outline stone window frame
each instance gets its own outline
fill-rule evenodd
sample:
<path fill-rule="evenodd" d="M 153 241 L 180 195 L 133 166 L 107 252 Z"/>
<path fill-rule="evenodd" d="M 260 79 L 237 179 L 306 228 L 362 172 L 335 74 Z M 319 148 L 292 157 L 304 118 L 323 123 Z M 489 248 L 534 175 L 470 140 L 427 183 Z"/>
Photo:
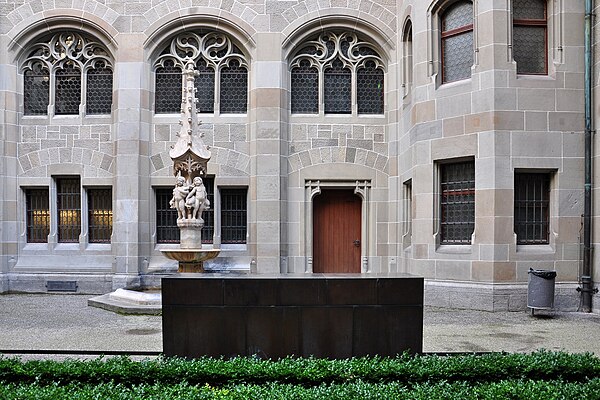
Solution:
<path fill-rule="evenodd" d="M 99 185 L 93 184 L 87 184 L 81 175 L 67 175 L 61 174 L 51 176 L 49 184 L 24 184 L 20 186 L 22 206 L 22 219 L 24 224 L 22 245 L 25 250 L 49 250 L 53 249 L 71 251 L 77 251 L 94 250 L 101 251 L 110 250 L 111 247 L 113 231 L 109 242 L 97 242 L 93 243 L 89 242 L 89 226 L 88 215 L 90 211 L 89 207 L 88 190 L 92 189 L 110 189 L 114 196 L 113 186 L 104 184 Z M 64 178 L 68 179 L 79 178 L 80 196 L 80 232 L 76 241 L 70 242 L 60 242 L 58 235 L 59 214 L 58 203 L 58 185 L 57 181 Z M 49 201 L 49 233 L 46 241 L 42 242 L 29 242 L 27 236 L 27 191 L 31 189 L 44 189 L 48 191 Z M 114 211 L 114 198 L 113 196 L 112 205 Z"/>
<path fill-rule="evenodd" d="M 328 189 L 335 188 L 354 189 L 354 193 L 360 197 L 362 201 L 361 219 L 362 217 L 361 232 L 361 273 L 367 273 L 371 272 L 371 265 L 369 262 L 369 256 L 371 252 L 370 233 L 371 216 L 375 212 L 371 210 L 373 203 L 371 200 L 371 180 L 320 180 L 306 179 L 304 184 L 305 188 L 304 193 L 304 218 L 303 222 L 305 265 L 305 273 L 313 273 L 313 216 L 314 198 L 320 194 L 323 188 Z"/>
<path fill-rule="evenodd" d="M 473 163 L 476 172 L 477 164 L 474 156 L 466 156 L 454 158 L 438 160 L 434 160 L 434 174 L 433 178 L 434 187 L 433 194 L 434 198 L 433 221 L 433 235 L 436 248 L 436 251 L 443 253 L 445 252 L 470 253 L 475 237 L 476 226 L 474 226 L 473 232 L 468 243 L 454 244 L 444 243 L 441 230 L 442 216 L 442 206 L 441 202 L 442 194 L 442 167 L 449 164 L 469 162 Z M 477 198 L 476 194 L 477 188 L 477 181 L 475 178 L 474 188 L 475 198 L 474 203 L 476 207 Z M 475 213 L 473 213 L 473 219 L 476 225 Z"/>
<path fill-rule="evenodd" d="M 561 11 L 563 8 L 563 0 L 546 0 L 546 74 L 519 73 L 517 76 L 522 79 L 551 76 L 555 73 L 554 65 L 563 63 L 563 15 Z M 513 29 L 514 25 L 513 14 L 513 0 L 507 0 L 507 9 L 509 14 L 507 30 L 508 56 L 506 61 L 514 63 L 516 72 L 516 62 L 513 55 Z"/>
<path fill-rule="evenodd" d="M 467 82 L 470 78 L 460 80 L 451 82 L 443 82 L 442 77 L 441 27 L 441 16 L 451 5 L 462 0 L 436 0 L 430 5 L 427 11 L 427 52 L 428 74 L 433 80 L 436 87 L 447 84 Z M 478 65 L 478 24 L 477 20 L 478 10 L 478 1 L 473 1 L 473 68 Z"/>
<path fill-rule="evenodd" d="M 160 116 L 180 114 L 179 110 L 172 112 L 156 113 L 156 70 L 164 66 L 167 61 L 173 62 L 176 67 L 183 69 L 189 60 L 193 60 L 197 64 L 202 59 L 214 72 L 214 108 L 212 113 L 201 113 L 205 115 L 216 116 L 224 115 L 241 116 L 247 115 L 250 107 L 250 79 L 251 75 L 249 58 L 244 49 L 235 39 L 233 35 L 219 30 L 198 28 L 192 31 L 181 32 L 163 42 L 157 49 L 162 49 L 152 64 L 153 84 L 152 111 L 154 116 Z M 221 89 L 221 72 L 230 65 L 233 60 L 239 62 L 239 67 L 246 69 L 246 112 L 222 114 L 220 109 Z M 187 43 L 188 38 L 193 38 L 199 46 Z M 212 40 L 218 43 L 214 44 Z"/>
<path fill-rule="evenodd" d="M 413 222 L 413 209 L 414 205 L 413 200 L 413 195 L 412 178 L 403 182 L 402 189 L 402 210 L 403 214 L 402 227 L 402 248 L 406 249 L 411 246 L 412 242 L 412 238 L 413 228 L 412 224 Z"/>
<path fill-rule="evenodd" d="M 363 35 L 351 29 L 330 27 L 325 30 L 313 32 L 295 45 L 290 57 L 288 66 L 290 81 L 288 90 L 290 94 L 288 104 L 290 114 L 294 116 L 316 116 L 323 117 L 336 115 L 356 117 L 360 116 L 379 117 L 384 116 L 386 109 L 385 92 L 388 85 L 387 63 L 382 55 L 384 53 L 374 41 L 363 40 Z M 349 113 L 326 113 L 324 78 L 325 70 L 330 67 L 333 60 L 341 60 L 345 68 L 350 69 L 351 77 L 351 107 Z M 301 61 L 308 61 L 311 67 L 316 68 L 318 72 L 318 113 L 300 113 L 292 112 L 291 100 L 292 96 L 291 77 L 293 69 L 299 67 Z M 375 62 L 375 69 L 381 69 L 383 73 L 383 113 L 364 113 L 358 114 L 357 83 L 358 70 L 364 67 L 365 63 L 370 61 Z M 346 58 L 340 50 L 340 41 L 347 37 L 351 37 L 355 43 L 353 47 L 366 46 L 377 54 L 364 56 L 355 56 L 351 54 Z M 333 54 L 327 58 L 325 37 L 333 38 L 335 45 Z M 315 54 L 300 53 L 309 44 L 326 51 Z"/>
<path fill-rule="evenodd" d="M 19 70 L 22 75 L 23 83 L 23 104 L 22 109 L 24 118 L 50 118 L 61 117 L 70 118 L 75 116 L 80 118 L 89 117 L 106 117 L 111 115 L 112 111 L 102 114 L 87 114 L 87 82 L 88 72 L 97 68 L 101 62 L 111 71 L 111 105 L 114 101 L 113 91 L 115 78 L 113 57 L 107 46 L 100 40 L 91 34 L 73 29 L 61 29 L 40 37 L 33 41 L 23 53 Z M 62 70 L 66 63 L 75 66 L 81 74 L 80 85 L 80 101 L 78 113 L 57 114 L 56 109 L 56 77 L 57 71 Z M 49 85 L 47 112 L 42 114 L 25 114 L 25 104 L 26 100 L 25 87 L 25 76 L 28 71 L 32 71 L 37 64 L 47 72 Z"/>
<path fill-rule="evenodd" d="M 413 28 L 411 19 L 409 17 L 405 20 L 402 32 L 402 81 L 401 86 L 403 90 L 403 98 L 408 97 L 412 90 L 413 85 L 414 73 L 413 43 Z"/>
<path fill-rule="evenodd" d="M 517 252 L 536 252 L 538 249 L 544 252 L 550 250 L 555 252 L 557 234 L 556 229 L 558 226 L 557 220 L 559 211 L 558 209 L 559 205 L 558 174 L 558 169 L 552 168 L 514 168 L 513 179 L 518 174 L 537 174 L 546 176 L 548 180 L 548 239 L 546 243 L 519 243 L 517 232 L 513 229 L 514 243 Z M 514 229 L 516 223 L 516 219 L 514 203 L 517 197 L 513 194 L 513 227 Z M 516 191 L 516 178 L 512 189 Z"/>

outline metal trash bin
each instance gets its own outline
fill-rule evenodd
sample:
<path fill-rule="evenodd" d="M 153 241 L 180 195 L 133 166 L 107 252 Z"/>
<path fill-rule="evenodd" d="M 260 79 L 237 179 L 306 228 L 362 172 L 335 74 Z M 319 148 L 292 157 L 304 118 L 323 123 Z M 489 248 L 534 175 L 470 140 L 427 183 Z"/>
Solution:
<path fill-rule="evenodd" d="M 528 286 L 527 307 L 532 309 L 532 315 L 535 309 L 552 309 L 554 306 L 555 280 L 557 274 L 556 271 L 548 270 L 535 270 L 530 268 L 528 272 L 529 277 L 528 280 Z"/>

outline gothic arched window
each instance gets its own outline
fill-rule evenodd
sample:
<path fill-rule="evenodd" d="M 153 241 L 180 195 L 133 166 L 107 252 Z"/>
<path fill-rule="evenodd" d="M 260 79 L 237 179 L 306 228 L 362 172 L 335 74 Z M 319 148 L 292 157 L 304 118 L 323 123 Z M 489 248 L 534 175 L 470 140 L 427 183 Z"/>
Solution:
<path fill-rule="evenodd" d="M 110 114 L 112 103 L 113 68 L 107 49 L 99 42 L 77 32 L 59 32 L 32 45 L 27 57 L 22 65 L 22 70 L 24 74 L 24 115 L 77 115 L 81 113 L 89 115 L 100 114 Z"/>
<path fill-rule="evenodd" d="M 295 52 L 290 64 L 291 74 L 291 112 L 295 114 L 317 114 L 321 112 L 328 114 L 384 114 L 384 63 L 374 45 L 359 38 L 356 34 L 347 32 L 324 32 L 300 44 L 299 50 Z"/>
<path fill-rule="evenodd" d="M 174 37 L 155 62 L 155 112 L 160 114 L 179 113 L 181 108 L 182 70 L 188 60 L 194 60 L 198 74 L 195 80 L 198 102 L 198 111 L 202 113 L 231 113 L 235 114 L 246 113 L 248 98 L 248 65 L 242 52 L 226 34 L 214 32 L 209 33 L 197 32 L 187 32 Z"/>

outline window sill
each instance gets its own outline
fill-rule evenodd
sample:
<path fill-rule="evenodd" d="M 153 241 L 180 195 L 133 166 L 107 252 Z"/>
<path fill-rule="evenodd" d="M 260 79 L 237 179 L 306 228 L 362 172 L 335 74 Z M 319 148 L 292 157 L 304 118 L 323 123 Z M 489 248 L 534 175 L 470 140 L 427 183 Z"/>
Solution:
<path fill-rule="evenodd" d="M 516 248 L 516 252 L 524 254 L 551 254 L 555 253 L 555 249 L 549 244 L 539 245 L 541 244 L 526 245 L 528 244 L 519 244 Z"/>
<path fill-rule="evenodd" d="M 472 248 L 471 244 L 459 245 L 451 245 L 445 244 L 443 245 L 439 245 L 436 250 L 436 253 L 445 254 L 468 254 L 472 253 Z"/>

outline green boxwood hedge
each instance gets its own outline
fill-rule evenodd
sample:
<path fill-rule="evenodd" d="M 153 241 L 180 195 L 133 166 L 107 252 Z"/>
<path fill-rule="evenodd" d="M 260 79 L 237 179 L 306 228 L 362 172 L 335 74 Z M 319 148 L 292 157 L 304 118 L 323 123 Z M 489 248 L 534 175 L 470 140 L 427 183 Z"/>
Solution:
<path fill-rule="evenodd" d="M 53 399 L 58 398 L 81 399 L 138 399 L 179 398 L 183 399 L 224 398 L 230 399 L 263 398 L 334 398 L 339 399 L 374 398 L 428 399 L 433 398 L 538 398 L 542 399 L 577 398 L 600 398 L 600 360 L 592 354 L 570 354 L 559 352 L 541 351 L 529 354 L 514 354 L 496 353 L 480 355 L 435 356 L 431 355 L 412 356 L 404 354 L 394 358 L 369 357 L 340 360 L 330 360 L 310 358 L 287 358 L 275 361 L 241 357 L 230 359 L 203 358 L 192 360 L 177 358 L 159 358 L 154 360 L 134 361 L 126 357 L 102 358 L 87 361 L 69 360 L 60 362 L 44 360 L 22 361 L 17 358 L 0 358 L 0 399 Z"/>

